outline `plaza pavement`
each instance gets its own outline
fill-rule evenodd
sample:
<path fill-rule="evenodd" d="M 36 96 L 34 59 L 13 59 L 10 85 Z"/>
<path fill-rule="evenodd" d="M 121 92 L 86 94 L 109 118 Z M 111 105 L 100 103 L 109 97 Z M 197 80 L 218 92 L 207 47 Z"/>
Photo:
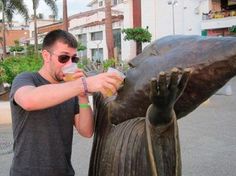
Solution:
<path fill-rule="evenodd" d="M 235 164 L 236 158 L 236 84 L 236 78 L 234 78 L 227 84 L 232 86 L 232 96 L 218 95 L 212 96 L 208 101 L 204 103 L 198 108 L 187 116 L 182 119 L 178 120 L 182 158 L 182 166 L 183 176 L 236 176 L 236 170 Z M 77 176 L 86 176 L 87 174 L 90 152 L 92 143 L 92 139 L 85 139 L 76 134 L 75 130 L 73 145 L 72 162 Z M 8 175 L 12 157 L 12 139 L 11 124 L 0 124 L 0 176 L 6 176 Z M 7 103 L 0 102 L 0 119 L 6 113 L 10 113 L 6 111 Z"/>

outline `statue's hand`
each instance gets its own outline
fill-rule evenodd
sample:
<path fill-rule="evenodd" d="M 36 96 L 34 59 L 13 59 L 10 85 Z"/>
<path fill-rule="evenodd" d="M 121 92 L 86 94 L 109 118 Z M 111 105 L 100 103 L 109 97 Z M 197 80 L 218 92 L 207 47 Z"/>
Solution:
<path fill-rule="evenodd" d="M 186 86 L 186 84 L 190 75 L 190 69 L 185 69 L 182 73 L 176 68 L 171 69 L 171 74 L 169 80 L 167 80 L 167 75 L 164 71 L 159 74 L 159 79 L 154 78 L 151 80 L 151 84 L 150 99 L 152 103 L 151 107 L 150 107 L 147 115 L 148 115 L 150 122 L 154 125 L 160 124 L 167 123 L 170 121 L 172 116 L 174 112 L 174 105 L 178 98 L 179 98 L 183 91 Z"/>

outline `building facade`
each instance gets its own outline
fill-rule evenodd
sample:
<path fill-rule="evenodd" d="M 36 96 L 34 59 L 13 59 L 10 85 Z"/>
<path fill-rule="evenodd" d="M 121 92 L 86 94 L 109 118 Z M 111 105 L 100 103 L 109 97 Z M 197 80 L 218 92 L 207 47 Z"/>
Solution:
<path fill-rule="evenodd" d="M 152 40 L 153 40 L 169 35 L 176 35 L 180 34 L 187 35 L 201 35 L 216 36 L 220 36 L 233 35 L 228 31 L 232 26 L 236 25 L 236 1 L 232 0 L 168 0 L 164 1 L 158 0 L 150 0 L 148 1 L 142 0 L 142 9 L 141 13 L 142 19 L 142 27 L 149 26 L 149 31 L 153 34 Z M 230 8 L 224 7 L 224 4 L 228 4 L 232 3 Z"/>
<path fill-rule="evenodd" d="M 87 49 L 79 53 L 80 57 L 85 57 L 89 58 L 94 61 L 97 60 L 101 61 L 108 59 L 107 57 L 108 53 L 106 44 L 105 25 L 105 0 L 92 0 L 88 5 L 92 10 L 84 12 L 69 17 L 69 31 L 75 35 L 78 39 Z M 135 56 L 135 49 L 134 42 L 126 41 L 123 40 L 124 36 L 121 31 L 125 28 L 132 28 L 133 16 L 131 12 L 132 6 L 132 1 L 124 0 L 112 0 L 112 22 L 114 42 L 115 46 L 114 51 L 115 57 L 119 60 L 127 60 Z"/>
<path fill-rule="evenodd" d="M 23 45 L 24 44 L 28 42 L 29 34 L 29 27 L 26 25 L 21 23 L 15 22 L 13 21 L 12 23 L 8 24 L 6 24 L 6 44 L 7 52 L 9 52 L 9 49 L 10 47 L 15 45 L 15 41 L 19 41 L 19 43 Z M 2 43 L 1 41 L 0 50 L 0 54 L 2 54 Z M 2 39 L 3 35 L 2 30 L 0 30 L 0 36 Z M 0 28 L 2 28 L 3 23 L 0 23 Z"/>
<path fill-rule="evenodd" d="M 220 36 L 232 35 L 228 30 L 236 24 L 236 4 L 234 0 L 147 0 L 112 0 L 112 11 L 113 33 L 115 44 L 115 57 L 121 60 L 129 60 L 135 57 L 136 53 L 136 46 L 134 41 L 123 41 L 124 36 L 121 31 L 125 28 L 129 28 L 140 27 L 147 28 L 152 35 L 152 41 L 168 35 L 197 35 Z M 105 0 L 91 0 L 88 4 L 91 10 L 73 15 L 69 17 L 69 32 L 71 32 L 85 48 L 87 49 L 78 53 L 80 57 L 84 57 L 89 58 L 94 61 L 98 60 L 101 61 L 107 59 L 108 51 L 107 52 L 105 29 Z M 39 43 L 41 43 L 44 36 L 53 29 L 62 29 L 62 22 L 56 22 L 52 20 L 38 20 Z M 33 35 L 33 22 L 31 22 L 29 27 L 30 33 L 30 43 L 34 44 Z M 233 4 L 230 9 L 223 7 L 225 1 L 232 1 Z M 149 44 L 144 42 L 143 47 Z"/>
<path fill-rule="evenodd" d="M 209 2 L 208 11 L 208 13 L 204 13 L 203 16 L 201 24 L 202 33 L 203 35 L 212 36 L 235 36 L 236 34 L 236 30 L 232 31 L 231 29 L 236 27 L 236 1 L 234 0 L 213 0 Z"/>

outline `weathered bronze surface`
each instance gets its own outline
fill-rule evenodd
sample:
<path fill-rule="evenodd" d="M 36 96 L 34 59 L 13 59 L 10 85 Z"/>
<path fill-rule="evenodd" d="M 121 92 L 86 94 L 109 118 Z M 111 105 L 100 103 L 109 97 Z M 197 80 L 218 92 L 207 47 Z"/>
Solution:
<path fill-rule="evenodd" d="M 195 109 L 212 95 L 236 74 L 236 38 L 231 37 L 225 38 L 208 38 L 196 36 L 169 36 L 156 41 L 145 48 L 142 53 L 130 61 L 132 68 L 128 70 L 123 88 L 119 90 L 116 100 L 108 102 L 99 94 L 94 96 L 95 119 L 96 126 L 90 164 L 89 176 L 95 175 L 108 176 L 112 175 L 116 176 L 131 175 L 136 176 L 151 175 L 170 176 L 181 175 L 181 163 L 178 136 L 177 119 L 185 116 Z M 191 76 L 184 91 L 175 104 L 174 108 L 175 112 L 172 115 L 171 121 L 167 123 L 162 123 L 155 125 L 150 124 L 148 107 L 151 103 L 149 98 L 150 92 L 150 80 L 158 75 L 162 70 L 168 75 L 174 66 L 182 70 L 186 68 L 193 68 Z"/>

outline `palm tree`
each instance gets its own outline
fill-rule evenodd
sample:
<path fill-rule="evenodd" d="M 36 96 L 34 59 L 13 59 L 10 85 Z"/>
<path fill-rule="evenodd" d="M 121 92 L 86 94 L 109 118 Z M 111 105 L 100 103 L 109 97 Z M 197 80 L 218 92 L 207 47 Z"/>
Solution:
<path fill-rule="evenodd" d="M 3 37 L 0 37 L 0 43 L 2 49 L 4 45 L 3 44 Z"/>
<path fill-rule="evenodd" d="M 32 0 L 33 5 L 33 9 L 34 15 L 33 13 L 34 19 L 34 35 L 35 49 L 34 47 L 36 56 L 38 56 L 38 39 L 37 32 L 38 34 L 37 29 L 37 16 L 36 11 L 38 7 L 39 3 L 39 0 Z M 56 17 L 57 15 L 57 7 L 55 1 L 57 0 L 44 0 L 47 5 L 49 6 L 52 11 L 54 16 Z"/>
<path fill-rule="evenodd" d="M 68 22 L 67 7 L 67 0 L 63 0 L 63 29 L 66 31 L 68 31 Z"/>
<path fill-rule="evenodd" d="M 106 37 L 106 41 L 108 52 L 108 59 L 110 59 L 114 58 L 114 42 L 112 28 L 112 22 L 111 5 L 111 0 L 105 0 L 105 27 Z"/>
<path fill-rule="evenodd" d="M 29 16 L 28 15 L 28 11 L 23 1 L 24 0 L 0 0 L 0 11 L 2 11 L 2 29 L 3 51 L 3 58 L 7 57 L 6 56 L 6 28 L 5 23 L 7 18 L 8 23 L 9 22 L 13 21 L 12 20 L 13 15 L 16 11 L 20 14 L 26 19 L 24 20 L 28 20 Z"/>

